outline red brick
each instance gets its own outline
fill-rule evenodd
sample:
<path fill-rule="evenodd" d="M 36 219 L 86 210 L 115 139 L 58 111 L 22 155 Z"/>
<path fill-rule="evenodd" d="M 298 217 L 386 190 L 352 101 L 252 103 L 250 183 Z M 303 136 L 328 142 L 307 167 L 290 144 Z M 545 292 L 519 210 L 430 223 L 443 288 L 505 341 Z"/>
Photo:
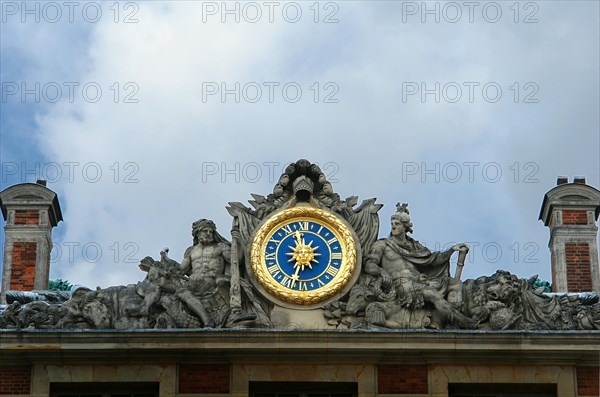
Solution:
<path fill-rule="evenodd" d="M 378 365 L 378 394 L 428 394 L 428 369 L 426 365 Z"/>
<path fill-rule="evenodd" d="M 588 221 L 587 218 L 587 214 L 585 210 L 564 210 L 562 214 L 562 218 L 563 224 L 568 225 L 587 225 Z"/>
<path fill-rule="evenodd" d="M 567 287 L 569 292 L 586 292 L 592 290 L 591 261 L 590 260 L 589 245 L 586 243 L 566 243 L 565 247 L 567 274 Z"/>
<path fill-rule="evenodd" d="M 179 366 L 179 393 L 217 394 L 228 394 L 230 391 L 230 365 L 226 364 L 216 364 L 206 365 L 200 364 L 192 365 L 186 364 Z"/>
<path fill-rule="evenodd" d="M 576 367 L 578 396 L 600 396 L 600 367 Z"/>
<path fill-rule="evenodd" d="M 25 395 L 30 394 L 31 378 L 31 366 L 27 365 L 0 365 L 0 395 L 5 395 L 9 394 L 18 395 Z"/>
<path fill-rule="evenodd" d="M 34 289 L 35 270 L 37 243 L 35 242 L 13 242 L 10 288 L 12 290 L 29 291 Z"/>
<path fill-rule="evenodd" d="M 39 210 L 16 210 L 15 212 L 14 225 L 39 225 Z"/>

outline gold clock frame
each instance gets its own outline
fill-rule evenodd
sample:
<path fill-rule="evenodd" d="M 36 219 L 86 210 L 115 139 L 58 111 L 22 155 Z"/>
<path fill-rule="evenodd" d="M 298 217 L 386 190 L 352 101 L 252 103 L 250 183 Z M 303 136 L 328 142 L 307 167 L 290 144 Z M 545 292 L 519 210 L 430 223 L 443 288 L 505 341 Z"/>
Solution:
<path fill-rule="evenodd" d="M 285 209 L 273 215 L 262 223 L 257 229 L 252 240 L 250 251 L 250 257 L 251 267 L 256 279 L 267 293 L 286 303 L 306 306 L 323 303 L 341 293 L 358 273 L 354 271 L 360 258 L 358 240 L 349 225 L 335 214 L 315 207 L 300 206 Z M 272 233 L 284 225 L 296 221 L 309 221 L 318 222 L 329 228 L 337 238 L 341 246 L 343 254 L 340 269 L 332 281 L 319 289 L 308 291 L 296 291 L 282 286 L 271 277 L 266 267 L 265 248 Z"/>

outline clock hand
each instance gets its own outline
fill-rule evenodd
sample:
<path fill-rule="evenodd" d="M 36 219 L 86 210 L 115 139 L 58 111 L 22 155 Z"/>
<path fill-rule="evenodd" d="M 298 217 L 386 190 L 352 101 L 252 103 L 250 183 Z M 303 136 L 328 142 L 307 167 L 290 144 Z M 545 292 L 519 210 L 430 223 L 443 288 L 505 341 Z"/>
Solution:
<path fill-rule="evenodd" d="M 295 284 L 299 279 L 299 275 L 298 274 L 300 270 L 300 266 L 297 266 L 294 275 L 289 278 L 292 280 L 291 288 L 294 288 Z"/>
<path fill-rule="evenodd" d="M 306 244 L 302 237 L 302 233 L 297 229 L 294 234 L 296 245 L 295 247 L 288 246 L 294 251 L 286 254 L 292 256 L 287 262 L 295 261 L 294 265 L 295 273 L 290 278 L 292 281 L 291 288 L 295 287 L 295 282 L 299 281 L 299 272 L 305 270 L 305 267 L 312 269 L 311 261 L 318 262 L 314 258 L 321 254 L 313 252 L 317 249 L 312 247 L 312 241 Z"/>
<path fill-rule="evenodd" d="M 294 236 L 295 234 L 296 241 L 296 245 L 297 247 L 303 245 L 304 245 L 302 241 L 301 234 L 299 231 L 295 231 Z"/>

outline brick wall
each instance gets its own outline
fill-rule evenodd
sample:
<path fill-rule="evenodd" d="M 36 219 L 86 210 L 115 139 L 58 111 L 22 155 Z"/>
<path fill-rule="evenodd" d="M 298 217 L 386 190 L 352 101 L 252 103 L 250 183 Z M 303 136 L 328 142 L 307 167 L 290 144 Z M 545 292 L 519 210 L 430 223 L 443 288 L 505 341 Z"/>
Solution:
<path fill-rule="evenodd" d="M 10 288 L 12 290 L 29 291 L 34 289 L 35 268 L 36 260 L 37 243 L 33 242 L 13 242 Z"/>
<path fill-rule="evenodd" d="M 585 210 L 564 210 L 562 213 L 562 223 L 565 225 L 587 225 L 588 221 L 587 218 L 587 214 Z"/>
<path fill-rule="evenodd" d="M 589 247 L 588 243 L 566 243 L 565 247 L 567 274 L 567 286 L 569 292 L 581 292 L 592 291 L 592 284 L 591 265 Z"/>
<path fill-rule="evenodd" d="M 576 367 L 578 396 L 582 397 L 585 396 L 600 396 L 600 367 Z"/>
<path fill-rule="evenodd" d="M 31 367 L 27 365 L 0 365 L 0 395 L 13 395 L 30 394 L 31 378 Z"/>
<path fill-rule="evenodd" d="M 230 391 L 230 365 L 226 364 L 213 364 L 209 365 L 179 365 L 179 393 L 220 394 L 228 394 Z"/>
<path fill-rule="evenodd" d="M 14 225 L 39 225 L 39 210 L 16 210 L 15 212 Z"/>
<path fill-rule="evenodd" d="M 428 369 L 426 365 L 378 365 L 378 376 L 377 381 L 379 394 L 428 394 Z"/>

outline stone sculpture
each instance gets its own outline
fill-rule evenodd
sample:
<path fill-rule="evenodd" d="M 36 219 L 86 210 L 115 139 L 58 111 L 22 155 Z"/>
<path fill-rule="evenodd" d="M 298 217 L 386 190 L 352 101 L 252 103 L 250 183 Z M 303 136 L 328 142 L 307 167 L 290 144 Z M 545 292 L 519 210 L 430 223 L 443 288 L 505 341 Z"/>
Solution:
<path fill-rule="evenodd" d="M 391 237 L 377 241 L 364 261 L 363 274 L 346 298 L 323 306 L 330 324 L 337 327 L 407 329 L 424 328 L 447 329 L 457 328 L 489 330 L 521 329 L 526 330 L 547 330 L 600 329 L 600 306 L 597 295 L 592 293 L 576 295 L 549 295 L 544 292 L 545 286 L 536 286 L 537 276 L 527 279 L 520 279 L 507 271 L 499 270 L 493 275 L 463 282 L 456 276 L 451 278 L 449 270 L 449 259 L 453 252 L 460 250 L 459 265 L 463 265 L 468 246 L 459 243 L 446 252 L 431 252 L 409 236 L 412 226 L 406 204 L 397 205 L 397 213 L 391 217 Z"/>
<path fill-rule="evenodd" d="M 391 234 L 389 238 L 377 241 L 366 258 L 364 270 L 366 274 L 373 276 L 380 281 L 377 290 L 393 291 L 395 296 L 391 304 L 374 303 L 367 307 L 368 321 L 374 325 L 387 326 L 393 328 L 404 328 L 402 321 L 390 321 L 388 317 L 394 317 L 404 308 L 414 311 L 421 310 L 427 302 L 432 305 L 443 324 L 449 323 L 456 324 L 462 328 L 473 328 L 476 324 L 449 303 L 445 298 L 450 282 L 450 266 L 449 259 L 454 252 L 463 249 L 467 249 L 465 244 L 458 244 L 444 252 L 431 252 L 417 241 L 411 238 L 407 233 L 412 232 L 412 225 L 406 205 L 397 205 L 398 211 L 391 218 Z"/>
<path fill-rule="evenodd" d="M 253 193 L 249 208 L 238 202 L 229 203 L 227 210 L 233 218 L 232 243 L 218 233 L 215 224 L 206 218 L 192 223 L 193 244 L 186 251 L 180 264 L 168 256 L 168 248 L 161 250 L 159 261 L 147 256 L 138 265 L 147 276 L 139 283 L 93 290 L 75 284 L 68 293 L 49 291 L 7 292 L 8 305 L 0 308 L 0 329 L 46 328 L 51 329 L 215 328 L 251 327 L 270 328 L 274 303 L 264 298 L 251 275 L 247 257 L 252 238 L 261 222 L 288 208 L 300 205 L 316 207 L 340 218 L 351 228 L 363 257 L 353 280 L 344 291 L 320 308 L 329 327 L 361 329 L 474 329 L 490 331 L 515 330 L 600 330 L 600 305 L 597 294 L 573 295 L 547 294 L 548 286 L 534 278 L 522 279 L 502 269 L 492 275 L 462 281 L 460 277 L 468 247 L 460 243 L 443 252 L 432 252 L 410 236 L 413 227 L 407 204 L 397 205 L 397 211 L 391 218 L 390 237 L 378 240 L 380 204 L 374 199 L 365 200 L 357 207 L 358 199 L 355 195 L 342 200 L 319 167 L 304 159 L 289 165 L 279 178 L 271 194 L 264 196 Z M 450 273 L 450 257 L 458 251 L 458 267 L 453 278 Z"/>

